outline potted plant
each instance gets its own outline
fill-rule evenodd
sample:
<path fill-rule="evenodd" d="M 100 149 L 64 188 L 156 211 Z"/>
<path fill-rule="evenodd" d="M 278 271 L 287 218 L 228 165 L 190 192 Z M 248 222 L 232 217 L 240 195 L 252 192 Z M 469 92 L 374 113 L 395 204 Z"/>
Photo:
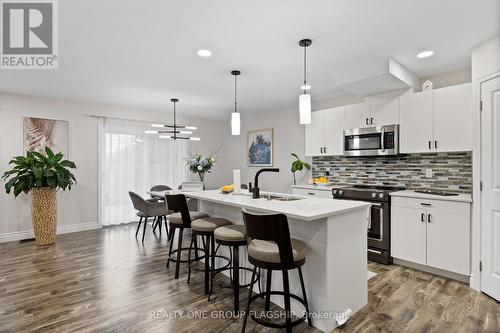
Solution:
<path fill-rule="evenodd" d="M 302 171 L 305 168 L 309 170 L 311 169 L 311 165 L 306 162 L 301 160 L 295 153 L 291 153 L 292 156 L 296 158 L 295 159 L 292 163 L 291 167 L 291 171 L 293 174 L 294 185 L 296 185 L 296 177 L 295 173 L 298 171 Z"/>
<path fill-rule="evenodd" d="M 56 230 L 57 224 L 57 204 L 56 193 L 57 189 L 68 190 L 77 182 L 70 170 L 76 168 L 75 164 L 71 161 L 63 159 L 63 153 L 55 154 L 49 147 L 45 147 L 45 155 L 38 152 L 32 151 L 27 152 L 26 156 L 16 156 L 8 163 L 14 167 L 4 173 L 1 180 L 6 181 L 5 188 L 7 193 L 10 193 L 12 189 L 16 198 L 22 192 L 27 193 L 31 192 L 32 196 L 32 221 L 37 245 L 50 245 L 55 243 Z"/>

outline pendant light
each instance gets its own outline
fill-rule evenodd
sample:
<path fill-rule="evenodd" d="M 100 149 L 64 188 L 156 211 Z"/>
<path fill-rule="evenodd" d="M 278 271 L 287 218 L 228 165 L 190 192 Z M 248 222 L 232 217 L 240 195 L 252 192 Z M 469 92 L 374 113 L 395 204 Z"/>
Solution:
<path fill-rule="evenodd" d="M 307 92 L 311 87 L 307 82 L 307 49 L 313 42 L 309 39 L 303 39 L 299 41 L 299 45 L 304 48 L 304 80 L 301 86 L 301 90 L 304 92 L 299 96 L 299 108 L 300 124 L 311 124 L 311 96 Z"/>
<path fill-rule="evenodd" d="M 234 70 L 230 72 L 234 77 L 234 112 L 232 112 L 231 117 L 231 132 L 233 136 L 236 136 L 240 135 L 240 129 L 241 125 L 240 114 L 237 110 L 237 77 L 242 73 L 238 70 Z"/>
<path fill-rule="evenodd" d="M 152 124 L 152 127 L 159 128 L 166 128 L 169 130 L 146 130 L 145 133 L 148 134 L 159 134 L 158 137 L 162 139 L 171 139 L 175 140 L 179 139 L 186 140 L 199 141 L 201 138 L 193 137 L 180 136 L 177 134 L 183 134 L 187 135 L 192 134 L 192 130 L 196 130 L 198 128 L 194 126 L 186 126 L 177 124 L 176 113 L 176 104 L 180 100 L 176 98 L 172 98 L 171 101 L 173 104 L 173 124 Z"/>

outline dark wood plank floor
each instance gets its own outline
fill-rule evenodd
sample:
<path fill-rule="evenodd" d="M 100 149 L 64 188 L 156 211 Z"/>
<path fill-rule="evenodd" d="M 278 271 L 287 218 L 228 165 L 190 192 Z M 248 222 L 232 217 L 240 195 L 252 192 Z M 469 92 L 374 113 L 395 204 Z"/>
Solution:
<path fill-rule="evenodd" d="M 194 273 L 190 286 L 186 284 L 187 269 L 181 269 L 181 277 L 178 281 L 173 278 L 174 268 L 165 268 L 166 248 L 165 234 L 162 239 L 148 232 L 144 246 L 134 239 L 135 225 L 127 225 L 58 236 L 57 243 L 54 247 L 39 248 L 32 242 L 20 244 L 16 242 L 0 244 L 0 332 L 73 332 L 184 332 L 188 331 L 207 332 L 239 332 L 242 319 L 236 318 L 213 319 L 215 315 L 232 309 L 231 291 L 218 288 L 213 302 L 208 302 L 203 292 L 202 273 Z M 369 263 L 369 269 L 378 273 L 369 283 L 369 304 L 352 318 L 339 332 L 500 332 L 500 305 L 492 299 L 468 288 L 466 284 L 399 266 L 386 266 Z M 249 321 L 248 332 L 276 332 L 270 329 L 265 330 Z M 297 328 L 295 332 L 318 332 L 304 325 Z M 204 318 L 189 318 L 198 310 L 205 311 Z M 242 306 L 246 298 L 246 292 L 241 291 Z M 173 311 L 180 310 L 182 314 Z"/>

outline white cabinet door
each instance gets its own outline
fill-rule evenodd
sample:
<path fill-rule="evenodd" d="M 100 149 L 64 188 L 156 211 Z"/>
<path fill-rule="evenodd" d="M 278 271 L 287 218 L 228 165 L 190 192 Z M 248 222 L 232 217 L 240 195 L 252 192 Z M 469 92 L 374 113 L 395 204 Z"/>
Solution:
<path fill-rule="evenodd" d="M 433 147 L 432 143 L 433 139 L 433 91 L 427 91 L 418 93 L 409 93 L 405 94 L 400 97 L 400 137 L 401 153 L 419 153 L 432 151 Z"/>
<path fill-rule="evenodd" d="M 313 189 L 297 188 L 293 188 L 293 192 L 291 192 L 295 195 L 307 196 L 312 197 L 317 197 L 324 198 L 333 199 L 333 196 L 331 190 L 317 190 Z"/>
<path fill-rule="evenodd" d="M 426 209 L 422 209 L 407 207 L 400 207 L 393 204 L 391 208 L 391 255 L 395 258 L 401 259 L 425 265 L 426 263 L 426 223 L 424 219 L 426 213 Z"/>
<path fill-rule="evenodd" d="M 311 120 L 311 124 L 305 125 L 305 156 L 315 156 L 322 155 L 322 148 L 324 145 L 324 115 L 323 111 L 318 111 L 316 112 L 312 112 Z"/>
<path fill-rule="evenodd" d="M 470 247 L 469 243 L 470 235 L 470 205 L 466 203 L 436 201 L 432 201 L 431 206 L 427 211 L 427 265 L 430 266 L 465 275 L 470 275 Z"/>
<path fill-rule="evenodd" d="M 367 127 L 371 126 L 370 121 L 369 103 L 358 103 L 360 104 L 346 105 L 346 128 L 350 129 L 363 127 Z"/>
<path fill-rule="evenodd" d="M 323 155 L 343 155 L 343 131 L 345 127 L 345 106 L 343 106 L 321 111 L 324 112 L 324 144 Z"/>
<path fill-rule="evenodd" d="M 388 125 L 399 124 L 400 121 L 399 116 L 399 111 L 400 107 L 399 102 L 399 96 L 394 98 L 385 98 L 374 101 L 370 103 L 370 124 L 373 120 L 373 125 L 376 126 Z"/>
<path fill-rule="evenodd" d="M 468 151 L 472 150 L 472 111 L 473 107 L 472 98 L 472 88 L 471 84 L 463 84 L 434 90 L 434 148 L 438 151 L 442 152 L 453 151 Z"/>

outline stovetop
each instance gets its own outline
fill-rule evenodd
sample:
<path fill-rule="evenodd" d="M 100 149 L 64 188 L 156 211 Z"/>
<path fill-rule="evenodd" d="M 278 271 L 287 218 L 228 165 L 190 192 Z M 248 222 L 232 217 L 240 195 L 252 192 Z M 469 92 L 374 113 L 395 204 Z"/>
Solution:
<path fill-rule="evenodd" d="M 367 185 L 369 184 L 355 184 L 351 186 L 335 187 L 332 190 L 333 197 L 336 199 L 347 199 L 354 200 L 373 201 L 390 202 L 390 198 L 389 193 L 406 189 L 405 187 L 399 186 Z"/>

